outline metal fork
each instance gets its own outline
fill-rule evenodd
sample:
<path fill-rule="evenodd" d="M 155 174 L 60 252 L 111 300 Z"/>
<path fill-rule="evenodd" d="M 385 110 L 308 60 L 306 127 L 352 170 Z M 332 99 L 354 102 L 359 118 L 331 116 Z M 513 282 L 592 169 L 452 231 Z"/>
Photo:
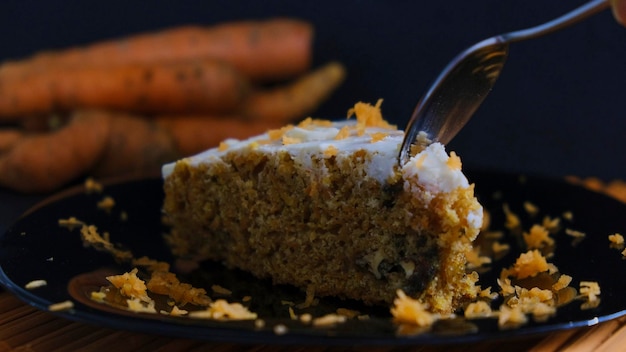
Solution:
<path fill-rule="evenodd" d="M 405 136 L 399 152 L 398 159 L 401 165 L 407 162 L 410 156 L 410 148 L 416 141 L 421 132 L 420 141 L 448 143 L 469 120 L 491 90 L 503 67 L 508 55 L 509 43 L 535 38 L 562 29 L 585 19 L 609 7 L 609 0 L 593 0 L 560 17 L 538 26 L 498 35 L 484 40 L 470 47 L 458 55 L 448 64 L 418 103 L 405 129 Z"/>

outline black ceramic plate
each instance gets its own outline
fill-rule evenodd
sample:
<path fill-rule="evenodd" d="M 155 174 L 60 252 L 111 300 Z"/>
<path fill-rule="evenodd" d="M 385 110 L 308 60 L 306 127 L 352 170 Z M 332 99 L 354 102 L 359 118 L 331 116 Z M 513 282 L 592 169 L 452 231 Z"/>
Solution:
<path fill-rule="evenodd" d="M 75 304 L 72 310 L 54 313 L 70 319 L 116 328 L 189 338 L 247 343 L 285 343 L 339 345 L 401 345 L 469 342 L 486 339 L 505 339 L 595 324 L 626 314 L 626 280 L 621 279 L 626 273 L 626 264 L 619 250 L 609 247 L 608 234 L 625 231 L 626 205 L 607 197 L 558 180 L 490 172 L 469 172 L 469 176 L 483 205 L 490 210 L 494 229 L 503 224 L 502 205 L 506 202 L 522 219 L 525 229 L 545 216 L 558 217 L 570 211 L 574 218 L 562 225 L 587 234 L 583 241 L 573 246 L 571 237 L 561 233 L 556 234 L 556 252 L 552 261 L 564 273 L 574 277 L 573 286 L 583 280 L 598 281 L 602 289 L 600 305 L 595 309 L 581 310 L 579 300 L 561 307 L 555 316 L 542 323 L 531 321 L 518 329 L 500 330 L 495 319 L 476 320 L 437 325 L 429 332 L 411 336 L 399 336 L 387 309 L 360 307 L 358 303 L 321 299 L 315 315 L 333 311 L 338 307 L 352 308 L 370 316 L 367 320 L 351 319 L 334 327 L 318 328 L 291 320 L 284 299 L 302 303 L 305 297 L 302 293 L 289 287 L 273 287 L 267 282 L 254 279 L 243 273 L 225 269 L 217 264 L 206 264 L 200 274 L 192 274 L 184 278 L 195 284 L 218 284 L 233 290 L 233 298 L 252 294 L 251 309 L 267 322 L 264 328 L 256 328 L 253 322 L 217 322 L 155 315 L 133 314 L 92 303 L 85 298 L 91 289 L 96 289 L 105 272 L 120 273 L 129 269 L 117 264 L 110 255 L 83 247 L 77 230 L 71 231 L 58 225 L 58 219 L 74 216 L 111 234 L 112 241 L 131 249 L 136 257 L 146 255 L 154 259 L 172 261 L 162 237 L 166 229 L 161 225 L 162 181 L 156 178 L 115 182 L 107 185 L 103 194 L 86 194 L 81 187 L 69 190 L 39 204 L 22 216 L 0 239 L 0 280 L 4 286 L 26 302 L 45 311 L 51 304 L 71 299 Z M 501 268 L 510 266 L 520 251 L 515 240 L 506 236 L 513 249 L 509 255 L 494 263 L 491 270 L 481 276 L 481 285 L 497 287 L 494 280 Z M 110 213 L 97 209 L 96 204 L 105 194 L 114 197 L 116 205 Z M 533 219 L 526 215 L 522 204 L 527 201 L 539 207 L 539 214 Z M 24 290 L 24 284 L 36 279 L 47 279 L 47 286 L 32 290 Z M 276 334 L 273 329 L 278 323 L 287 326 L 287 334 Z M 127 214 L 127 220 L 121 220 L 121 212 Z"/>

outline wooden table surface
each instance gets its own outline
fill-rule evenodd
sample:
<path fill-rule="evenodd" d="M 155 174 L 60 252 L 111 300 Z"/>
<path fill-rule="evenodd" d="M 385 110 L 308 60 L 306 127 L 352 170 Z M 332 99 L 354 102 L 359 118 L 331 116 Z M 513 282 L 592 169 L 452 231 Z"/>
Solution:
<path fill-rule="evenodd" d="M 27 305 L 8 292 L 0 292 L 0 351 L 111 351 L 115 352 L 132 351 L 317 351 L 350 351 L 358 349 L 347 347 L 304 346 L 282 345 L 245 345 L 234 343 L 219 343 L 169 337 L 105 328 L 67 320 Z M 439 351 L 562 351 L 620 351 L 626 349 L 626 317 L 617 319 L 594 326 L 569 330 L 536 337 L 504 341 L 487 341 L 459 345 L 395 347 L 381 347 L 359 348 L 358 351 L 422 351 L 426 352 Z"/>

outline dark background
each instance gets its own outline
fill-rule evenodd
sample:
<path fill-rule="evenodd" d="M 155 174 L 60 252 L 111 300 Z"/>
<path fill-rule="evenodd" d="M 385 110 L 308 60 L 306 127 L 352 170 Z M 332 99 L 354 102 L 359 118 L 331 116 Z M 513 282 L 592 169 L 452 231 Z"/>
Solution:
<path fill-rule="evenodd" d="M 388 119 L 403 127 L 423 92 L 444 66 L 459 52 L 477 41 L 496 34 L 528 27 L 547 21 L 585 2 L 580 0 L 478 0 L 416 1 L 279 1 L 275 0 L 253 1 L 129 1 L 119 0 L 97 1 L 5 1 L 0 2 L 0 60 L 19 58 L 43 49 L 60 48 L 183 24 L 207 24 L 240 19 L 261 19 L 278 16 L 288 16 L 311 20 L 316 26 L 316 64 L 338 59 L 348 67 L 348 79 L 335 95 L 315 113 L 316 117 L 344 117 L 347 109 L 359 100 L 372 102 L 384 98 L 383 113 Z M 504 71 L 492 92 L 467 126 L 449 146 L 461 156 L 466 166 L 560 177 L 565 175 L 596 176 L 606 180 L 626 177 L 626 148 L 623 137 L 626 132 L 626 29 L 615 22 L 608 10 L 581 24 L 542 38 L 513 45 Z M 19 211 L 5 203 L 0 205 L 0 213 Z"/>

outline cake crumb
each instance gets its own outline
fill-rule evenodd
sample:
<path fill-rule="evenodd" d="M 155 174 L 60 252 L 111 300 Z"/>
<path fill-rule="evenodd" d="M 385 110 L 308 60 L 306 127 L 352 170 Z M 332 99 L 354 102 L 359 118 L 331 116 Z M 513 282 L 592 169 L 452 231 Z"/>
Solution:
<path fill-rule="evenodd" d="M 609 235 L 609 241 L 610 241 L 612 245 L 624 245 L 624 236 L 618 233 L 613 233 L 615 234 Z"/>
<path fill-rule="evenodd" d="M 91 177 L 90 177 L 85 180 L 84 184 L 85 190 L 87 194 L 94 193 L 101 193 L 103 190 L 103 185 L 100 183 L 96 181 Z"/>
<path fill-rule="evenodd" d="M 288 329 L 286 325 L 282 324 L 278 324 L 274 326 L 273 330 L 276 335 L 283 335 L 287 333 L 288 331 Z"/>
<path fill-rule="evenodd" d="M 535 276 L 539 273 L 548 271 L 550 267 L 549 266 L 546 259 L 537 249 L 520 254 L 511 270 L 509 272 L 519 279 L 522 279 Z"/>
<path fill-rule="evenodd" d="M 509 205 L 505 203 L 502 207 L 505 215 L 505 227 L 510 230 L 513 230 L 518 229 L 521 225 L 521 223 L 520 219 L 516 214 L 511 211 Z"/>
<path fill-rule="evenodd" d="M 352 318 L 357 317 L 361 313 L 358 311 L 345 308 L 338 308 L 336 311 L 337 314 L 348 318 Z"/>
<path fill-rule="evenodd" d="M 52 304 L 48 306 L 48 310 L 52 312 L 56 312 L 69 310 L 73 308 L 74 304 L 71 300 L 67 300 L 62 302 Z"/>
<path fill-rule="evenodd" d="M 339 323 L 343 323 L 347 321 L 347 317 L 346 316 L 330 313 L 332 314 L 327 314 L 321 317 L 315 318 L 312 322 L 313 326 L 318 327 L 322 327 L 331 326 Z"/>
<path fill-rule="evenodd" d="M 521 307 L 517 307 L 511 308 L 505 305 L 502 305 L 499 310 L 498 317 L 498 324 L 500 328 L 515 328 L 525 324 L 528 320 L 527 316 L 522 311 Z"/>
<path fill-rule="evenodd" d="M 67 219 L 59 219 L 58 222 L 59 226 L 64 227 L 70 230 L 81 227 L 85 224 L 84 223 L 76 218 L 77 217 L 70 217 Z"/>
<path fill-rule="evenodd" d="M 149 302 L 153 300 L 148 296 L 145 281 L 141 280 L 137 275 L 139 269 L 135 268 L 129 272 L 119 275 L 106 276 L 106 279 L 115 287 L 116 287 L 123 296 L 135 299 L 144 302 Z"/>
<path fill-rule="evenodd" d="M 523 204 L 523 206 L 527 213 L 531 216 L 535 216 L 539 213 L 539 209 L 536 205 L 529 201 L 525 201 Z"/>
<path fill-rule="evenodd" d="M 27 283 L 24 287 L 25 289 L 30 290 L 46 286 L 47 285 L 47 281 L 42 279 L 37 279 L 39 280 L 34 280 Z"/>
<path fill-rule="evenodd" d="M 110 196 L 105 196 L 102 200 L 97 203 L 97 207 L 102 210 L 109 212 L 112 210 L 115 205 L 115 200 Z"/>
<path fill-rule="evenodd" d="M 558 291 L 567 287 L 568 287 L 572 280 L 572 277 L 568 275 L 562 274 L 557 281 L 557 282 L 552 285 L 552 289 L 556 291 Z"/>
<path fill-rule="evenodd" d="M 468 304 L 464 311 L 465 318 L 469 319 L 484 318 L 491 317 L 493 313 L 491 308 L 487 302 L 481 301 L 476 301 Z"/>
<path fill-rule="evenodd" d="M 222 320 L 254 320 L 258 318 L 257 314 L 250 311 L 240 303 L 230 303 L 223 299 L 219 299 L 209 305 L 208 309 L 190 312 L 187 316 L 194 318 Z"/>
<path fill-rule="evenodd" d="M 311 322 L 313 319 L 311 314 L 307 313 L 300 315 L 299 320 L 303 323 L 307 324 Z"/>
<path fill-rule="evenodd" d="M 549 231 L 544 227 L 540 225 L 533 225 L 529 231 L 529 232 L 523 234 L 523 237 L 528 249 L 540 249 L 546 246 L 551 246 L 554 244 L 554 240 L 549 235 Z"/>
<path fill-rule="evenodd" d="M 503 244 L 498 241 L 494 241 L 492 244 L 492 251 L 493 251 L 495 255 L 497 255 L 501 254 L 510 250 L 510 245 L 508 244 Z"/>
<path fill-rule="evenodd" d="M 574 212 L 569 211 L 565 211 L 562 215 L 564 219 L 569 220 L 567 221 L 572 221 L 574 216 L 573 213 Z"/>
<path fill-rule="evenodd" d="M 412 298 L 406 295 L 402 290 L 398 290 L 397 295 L 392 308 L 390 309 L 396 323 L 415 325 L 421 327 L 431 326 L 435 322 L 436 318 L 434 314 L 430 313 L 427 309 L 427 307 L 418 300 Z"/>
<path fill-rule="evenodd" d="M 217 294 L 222 295 L 230 296 L 232 293 L 232 291 L 225 288 L 219 285 L 212 285 L 211 288 L 213 292 Z"/>
<path fill-rule="evenodd" d="M 598 282 L 592 281 L 581 281 L 580 283 L 580 287 L 579 291 L 581 295 L 582 295 L 589 301 L 596 301 L 601 292 Z"/>
<path fill-rule="evenodd" d="M 137 298 L 130 298 L 126 300 L 128 310 L 137 313 L 143 313 L 156 314 L 157 312 L 155 307 L 155 303 L 153 300 L 147 301 Z"/>
<path fill-rule="evenodd" d="M 583 238 L 587 235 L 583 232 L 579 231 L 567 228 L 566 227 L 565 232 L 566 234 L 575 238 Z"/>
<path fill-rule="evenodd" d="M 557 218 L 552 218 L 548 216 L 547 216 L 543 218 L 542 226 L 545 228 L 551 233 L 555 233 L 556 232 L 560 229 L 560 218 L 556 217 Z"/>

